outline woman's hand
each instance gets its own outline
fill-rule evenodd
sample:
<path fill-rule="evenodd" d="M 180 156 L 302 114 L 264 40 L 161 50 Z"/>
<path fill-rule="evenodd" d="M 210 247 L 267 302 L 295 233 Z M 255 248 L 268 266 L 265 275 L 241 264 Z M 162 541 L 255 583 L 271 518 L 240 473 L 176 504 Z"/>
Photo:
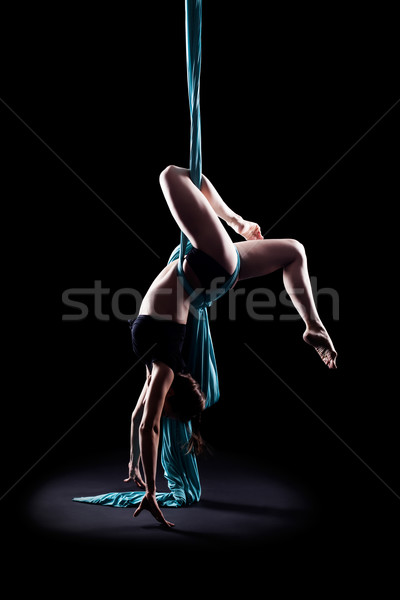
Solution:
<path fill-rule="evenodd" d="M 146 492 L 146 493 L 139 506 L 135 512 L 133 516 L 136 517 L 144 510 L 148 510 L 153 516 L 157 521 L 168 527 L 173 527 L 174 524 L 166 520 L 159 507 L 156 499 L 155 492 L 153 493 Z"/>
<path fill-rule="evenodd" d="M 258 224 L 250 221 L 246 221 L 240 217 L 231 224 L 231 226 L 236 232 L 247 240 L 253 240 L 264 239 L 261 233 L 261 230 Z"/>
<path fill-rule="evenodd" d="M 145 488 L 145 484 L 141 476 L 140 470 L 138 466 L 134 467 L 131 461 L 130 461 L 128 465 L 129 473 L 128 478 L 124 479 L 124 483 L 125 482 L 133 481 L 139 488 L 143 489 Z"/>

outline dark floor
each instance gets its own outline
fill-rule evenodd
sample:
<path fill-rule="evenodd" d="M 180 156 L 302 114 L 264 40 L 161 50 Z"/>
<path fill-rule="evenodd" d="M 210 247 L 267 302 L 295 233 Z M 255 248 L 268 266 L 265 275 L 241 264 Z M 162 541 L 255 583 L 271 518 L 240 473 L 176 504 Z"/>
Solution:
<path fill-rule="evenodd" d="M 199 461 L 202 485 L 202 497 L 199 503 L 188 508 L 174 509 L 164 509 L 165 517 L 176 525 L 172 530 L 162 528 L 147 511 L 134 520 L 132 516 L 134 509 L 109 507 L 73 502 L 72 497 L 101 494 L 105 492 L 129 490 L 134 488 L 124 483 L 126 457 L 116 454 L 105 462 L 89 461 L 84 465 L 70 466 L 68 470 L 51 475 L 34 490 L 25 508 L 25 520 L 33 530 L 47 534 L 50 539 L 63 539 L 85 543 L 116 543 L 137 544 L 163 548 L 174 546 L 213 550 L 230 545 L 248 545 L 302 535 L 314 526 L 318 508 L 310 492 L 298 483 L 288 480 L 286 475 L 261 466 L 245 464 L 226 456 L 213 456 Z M 161 477 L 158 490 L 167 489 Z"/>
<path fill-rule="evenodd" d="M 71 459 L 47 468 L 14 488 L 2 502 L 2 545 L 6 550 L 7 570 L 13 579 L 24 576 L 29 585 L 53 572 L 65 588 L 75 593 L 81 582 L 102 593 L 106 580 L 113 590 L 117 584 L 127 591 L 131 584 L 136 591 L 152 589 L 165 590 L 171 581 L 183 577 L 198 589 L 209 590 L 212 578 L 224 589 L 227 581 L 232 592 L 246 583 L 255 593 L 254 583 L 267 580 L 282 587 L 315 586 L 322 577 L 332 585 L 350 578 L 358 582 L 367 575 L 391 581 L 396 573 L 395 541 L 399 532 L 398 501 L 364 471 L 346 473 L 344 463 L 332 470 L 299 477 L 286 468 L 262 464 L 248 458 L 217 453 L 199 460 L 202 489 L 201 502 L 188 508 L 164 509 L 165 518 L 175 523 L 174 529 L 164 529 L 147 512 L 134 519 L 133 508 L 118 508 L 73 502 L 74 496 L 93 495 L 125 489 L 126 453 L 91 455 L 82 460 Z M 151 582 L 143 578 L 149 567 L 154 570 Z M 158 489 L 163 492 L 166 488 L 160 471 Z"/>

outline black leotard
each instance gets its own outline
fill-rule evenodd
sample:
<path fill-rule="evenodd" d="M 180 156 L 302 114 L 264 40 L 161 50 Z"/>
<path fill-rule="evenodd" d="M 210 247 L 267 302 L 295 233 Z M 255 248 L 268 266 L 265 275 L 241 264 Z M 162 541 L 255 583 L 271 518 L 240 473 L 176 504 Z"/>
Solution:
<path fill-rule="evenodd" d="M 175 372 L 185 372 L 186 365 L 182 355 L 187 325 L 168 320 L 157 319 L 149 315 L 140 315 L 134 320 L 130 320 L 129 324 L 131 328 L 133 350 L 136 355 L 151 371 L 153 362 L 158 361 L 163 362 Z M 185 257 L 205 290 L 211 290 L 213 280 L 217 280 L 220 285 L 232 276 L 213 258 L 199 249 L 192 247 Z"/>
<path fill-rule="evenodd" d="M 226 271 L 216 260 L 198 248 L 192 247 L 185 257 L 188 263 L 191 267 L 198 278 L 202 286 L 206 290 L 211 289 L 213 280 L 218 280 L 218 284 L 220 285 L 228 279 L 230 278 L 231 274 Z"/>
<path fill-rule="evenodd" d="M 182 349 L 185 337 L 186 329 L 186 325 L 173 321 L 157 319 L 149 315 L 140 315 L 134 320 L 130 320 L 129 324 L 131 328 L 133 350 L 136 355 L 151 371 L 153 362 L 158 361 L 165 363 L 168 366 L 176 373 L 185 371 L 185 363 L 182 357 Z"/>

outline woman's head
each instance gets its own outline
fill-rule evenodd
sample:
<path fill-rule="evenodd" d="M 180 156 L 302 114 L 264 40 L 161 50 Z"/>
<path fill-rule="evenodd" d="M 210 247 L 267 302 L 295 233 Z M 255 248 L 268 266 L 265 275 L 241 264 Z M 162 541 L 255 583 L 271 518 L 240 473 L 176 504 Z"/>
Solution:
<path fill-rule="evenodd" d="M 197 381 L 188 373 L 177 373 L 174 378 L 168 398 L 171 410 L 175 417 L 184 422 L 188 422 L 194 417 L 198 416 L 205 409 L 205 397 Z"/>
<path fill-rule="evenodd" d="M 194 450 L 196 454 L 201 453 L 205 445 L 200 435 L 199 428 L 201 414 L 205 407 L 205 396 L 196 380 L 189 373 L 177 373 L 172 384 L 166 399 L 166 406 L 164 412 L 165 416 L 173 417 L 187 424 L 191 421 L 192 433 L 188 446 L 188 452 Z"/>

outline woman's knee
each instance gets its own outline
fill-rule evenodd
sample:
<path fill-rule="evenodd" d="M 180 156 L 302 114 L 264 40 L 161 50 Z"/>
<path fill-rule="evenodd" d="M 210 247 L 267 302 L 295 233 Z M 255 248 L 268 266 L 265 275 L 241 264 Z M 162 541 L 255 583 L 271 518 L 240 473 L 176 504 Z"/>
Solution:
<path fill-rule="evenodd" d="M 306 258 L 306 253 L 304 245 L 302 243 L 295 239 L 289 239 L 286 241 L 290 244 L 294 257 L 294 259 L 298 258 L 302 259 L 302 260 Z"/>
<path fill-rule="evenodd" d="M 161 185 L 170 181 L 173 176 L 174 171 L 175 167 L 174 165 L 169 165 L 161 171 L 159 178 L 160 182 Z"/>
<path fill-rule="evenodd" d="M 161 186 L 164 184 L 170 185 L 174 181 L 181 175 L 184 174 L 185 169 L 183 169 L 174 165 L 168 165 L 160 174 L 159 178 Z"/>

